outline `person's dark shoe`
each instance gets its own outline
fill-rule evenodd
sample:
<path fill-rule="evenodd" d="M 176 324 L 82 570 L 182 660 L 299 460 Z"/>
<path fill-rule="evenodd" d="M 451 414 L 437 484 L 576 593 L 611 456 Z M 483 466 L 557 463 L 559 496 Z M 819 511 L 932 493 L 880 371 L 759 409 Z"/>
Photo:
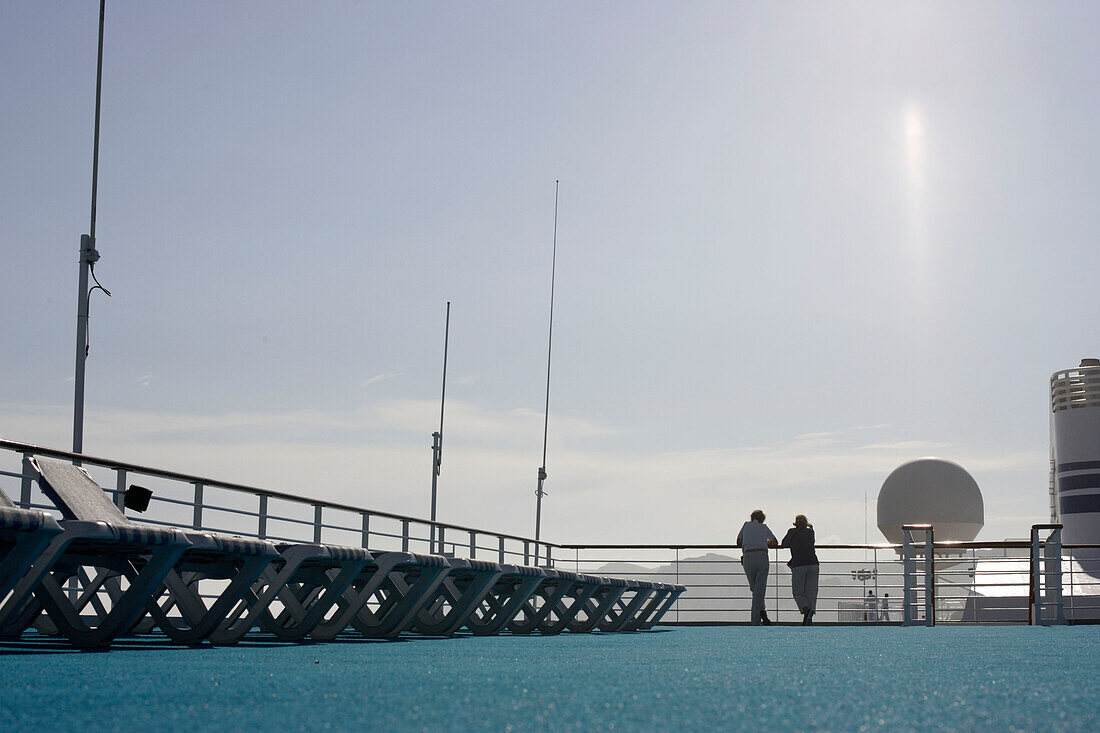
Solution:
<path fill-rule="evenodd" d="M 803 621 L 803 625 L 812 625 L 812 619 L 814 612 L 808 610 L 805 615 Z"/>
<path fill-rule="evenodd" d="M 766 613 L 767 612 L 761 612 L 761 624 L 766 626 L 772 624 L 772 622 Z"/>

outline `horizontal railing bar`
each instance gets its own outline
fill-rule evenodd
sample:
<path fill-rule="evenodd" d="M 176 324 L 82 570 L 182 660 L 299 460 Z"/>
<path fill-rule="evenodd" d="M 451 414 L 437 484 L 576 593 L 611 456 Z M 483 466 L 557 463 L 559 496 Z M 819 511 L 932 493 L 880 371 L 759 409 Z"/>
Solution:
<path fill-rule="evenodd" d="M 315 523 L 311 520 L 306 520 L 289 517 L 277 517 L 268 513 L 268 522 L 278 522 L 302 525 L 312 527 Z"/>
<path fill-rule="evenodd" d="M 154 494 L 154 495 L 150 497 L 150 503 L 161 503 L 185 506 L 193 508 L 195 506 L 194 501 L 176 499 L 165 497 L 161 497 Z M 104 489 L 104 491 L 113 495 L 116 495 L 121 492 L 108 489 Z M 204 503 L 203 507 L 210 506 L 205 504 Z"/>
<path fill-rule="evenodd" d="M 234 514 L 252 517 L 256 517 L 260 516 L 259 512 L 213 505 L 205 503 L 202 505 L 204 512 L 208 511 Z M 182 502 L 190 506 L 194 506 L 194 502 Z M 268 515 L 269 519 L 275 519 L 275 518 Z"/>

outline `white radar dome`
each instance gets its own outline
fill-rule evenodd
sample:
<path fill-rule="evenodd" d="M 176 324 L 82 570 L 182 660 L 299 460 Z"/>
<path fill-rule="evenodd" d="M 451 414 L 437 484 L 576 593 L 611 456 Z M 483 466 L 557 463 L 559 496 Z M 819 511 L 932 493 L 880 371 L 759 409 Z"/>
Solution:
<path fill-rule="evenodd" d="M 886 478 L 879 493 L 877 504 L 877 524 L 884 537 L 891 543 L 899 544 L 903 542 L 902 524 L 933 524 L 936 541 L 972 541 L 984 525 L 984 503 L 978 484 L 966 470 L 954 462 L 937 458 L 922 458 L 902 464 Z"/>

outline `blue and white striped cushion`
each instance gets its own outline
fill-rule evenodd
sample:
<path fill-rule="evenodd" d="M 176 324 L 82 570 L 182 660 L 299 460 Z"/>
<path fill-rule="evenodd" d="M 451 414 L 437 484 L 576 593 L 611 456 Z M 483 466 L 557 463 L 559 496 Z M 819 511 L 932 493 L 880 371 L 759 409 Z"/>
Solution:
<path fill-rule="evenodd" d="M 177 542 L 178 534 L 175 530 L 133 524 L 131 525 L 113 525 L 112 528 L 120 542 L 145 546 L 160 546 Z"/>
<path fill-rule="evenodd" d="M 262 540 L 216 533 L 212 533 L 222 551 L 240 555 L 254 555 L 277 554 L 275 547 L 272 543 Z"/>
<path fill-rule="evenodd" d="M 372 560 L 372 555 L 368 550 L 359 547 L 339 546 L 334 546 L 328 545 L 327 548 L 330 556 L 333 560 L 340 561 Z"/>
<path fill-rule="evenodd" d="M 46 519 L 46 513 L 39 511 L 4 507 L 0 507 L 0 529 L 19 531 L 35 531 L 42 527 Z"/>

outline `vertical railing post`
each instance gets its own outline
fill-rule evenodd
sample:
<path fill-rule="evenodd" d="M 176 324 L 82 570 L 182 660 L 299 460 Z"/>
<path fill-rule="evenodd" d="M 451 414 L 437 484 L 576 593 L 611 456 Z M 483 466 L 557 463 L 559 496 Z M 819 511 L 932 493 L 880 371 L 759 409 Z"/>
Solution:
<path fill-rule="evenodd" d="M 1064 603 L 1062 577 L 1062 557 L 1061 526 L 1054 526 L 1046 542 L 1046 552 L 1045 557 L 1047 584 L 1051 601 L 1054 606 L 1054 623 L 1061 625 L 1066 623 L 1064 608 Z"/>
<path fill-rule="evenodd" d="M 679 572 L 680 548 L 675 548 L 675 584 L 679 586 Z M 677 622 L 679 622 L 679 600 L 676 601 L 675 617 Z"/>
<path fill-rule="evenodd" d="M 476 533 L 473 531 L 469 531 L 469 555 L 470 559 L 476 559 Z"/>
<path fill-rule="evenodd" d="M 775 617 L 777 623 L 779 620 L 779 583 L 778 579 L 779 565 L 779 561 L 778 548 L 771 551 L 773 566 L 772 577 L 775 579 L 773 583 L 773 595 L 775 606 Z"/>
<path fill-rule="evenodd" d="M 530 565 L 530 542 L 526 540 L 523 542 L 524 564 L 526 565 Z"/>
<path fill-rule="evenodd" d="M 553 567 L 552 549 L 550 545 L 546 543 L 545 547 L 545 551 L 546 567 Z"/>
<path fill-rule="evenodd" d="M 1061 530 L 1061 524 L 1039 524 L 1032 526 L 1030 541 L 1030 582 L 1029 623 L 1035 625 L 1066 624 L 1063 601 L 1062 590 Z M 1049 534 L 1044 540 L 1040 532 L 1050 530 Z M 1049 605 L 1054 613 L 1048 614 L 1046 610 Z"/>
<path fill-rule="evenodd" d="M 370 514 L 366 512 L 361 513 L 362 521 L 362 528 L 361 547 L 369 549 L 370 544 L 370 530 L 369 526 L 370 522 Z"/>
<path fill-rule="evenodd" d="M 925 582 L 926 586 L 925 597 L 925 603 L 927 626 L 934 626 L 936 621 L 935 584 L 934 568 L 935 564 L 934 549 L 934 531 L 932 526 L 928 526 L 926 531 L 925 550 Z"/>
<path fill-rule="evenodd" d="M 126 489 L 127 473 L 126 469 L 116 468 L 116 482 L 115 503 L 118 508 L 125 513 L 125 493 Z"/>
<path fill-rule="evenodd" d="M 1068 559 L 1069 572 L 1070 600 L 1070 614 L 1071 618 L 1076 618 L 1076 608 L 1075 603 L 1076 595 L 1073 556 L 1072 551 L 1070 551 Z"/>
<path fill-rule="evenodd" d="M 410 525 L 409 520 L 402 520 L 402 552 L 408 552 L 409 548 L 409 529 Z"/>
<path fill-rule="evenodd" d="M 921 531 L 925 533 L 924 603 L 925 607 L 925 623 L 930 626 L 935 624 L 934 594 L 934 538 L 932 525 L 924 524 L 902 525 L 903 573 L 903 623 L 907 626 L 916 624 L 915 609 L 917 601 L 916 581 L 917 583 L 916 551 L 913 536 L 913 531 Z"/>
<path fill-rule="evenodd" d="M 259 499 L 258 518 L 257 536 L 261 539 L 266 539 L 268 535 L 268 508 L 269 496 L 262 494 L 257 498 Z"/>
<path fill-rule="evenodd" d="M 21 505 L 25 508 L 29 508 L 31 500 L 31 494 L 33 470 L 31 463 L 32 454 L 28 453 L 24 453 L 22 459 L 20 501 Z"/>
<path fill-rule="evenodd" d="M 441 525 L 438 528 L 438 550 L 433 552 L 437 554 L 446 555 L 445 544 L 445 527 Z"/>
<path fill-rule="evenodd" d="M 194 500 L 193 529 L 201 529 L 203 518 L 203 504 L 204 484 L 201 482 L 193 482 L 194 490 Z"/>
<path fill-rule="evenodd" d="M 1039 542 L 1037 526 L 1033 526 L 1030 535 L 1029 560 L 1029 601 L 1028 605 L 1029 615 L 1029 625 L 1041 625 L 1043 620 L 1041 600 L 1041 580 L 1039 558 Z"/>
<path fill-rule="evenodd" d="M 498 537 L 498 545 L 499 557 L 498 562 L 504 565 L 505 561 L 505 537 Z"/>
<path fill-rule="evenodd" d="M 313 525 L 314 531 L 313 538 L 313 542 L 319 544 L 321 543 L 322 529 L 322 516 L 323 506 L 320 504 L 314 504 L 314 520 Z"/>
<path fill-rule="evenodd" d="M 901 542 L 902 552 L 902 582 L 904 586 L 902 593 L 904 608 L 902 615 L 902 623 L 908 626 L 913 626 L 913 597 L 914 593 L 913 584 L 913 545 L 908 529 L 903 529 Z"/>

